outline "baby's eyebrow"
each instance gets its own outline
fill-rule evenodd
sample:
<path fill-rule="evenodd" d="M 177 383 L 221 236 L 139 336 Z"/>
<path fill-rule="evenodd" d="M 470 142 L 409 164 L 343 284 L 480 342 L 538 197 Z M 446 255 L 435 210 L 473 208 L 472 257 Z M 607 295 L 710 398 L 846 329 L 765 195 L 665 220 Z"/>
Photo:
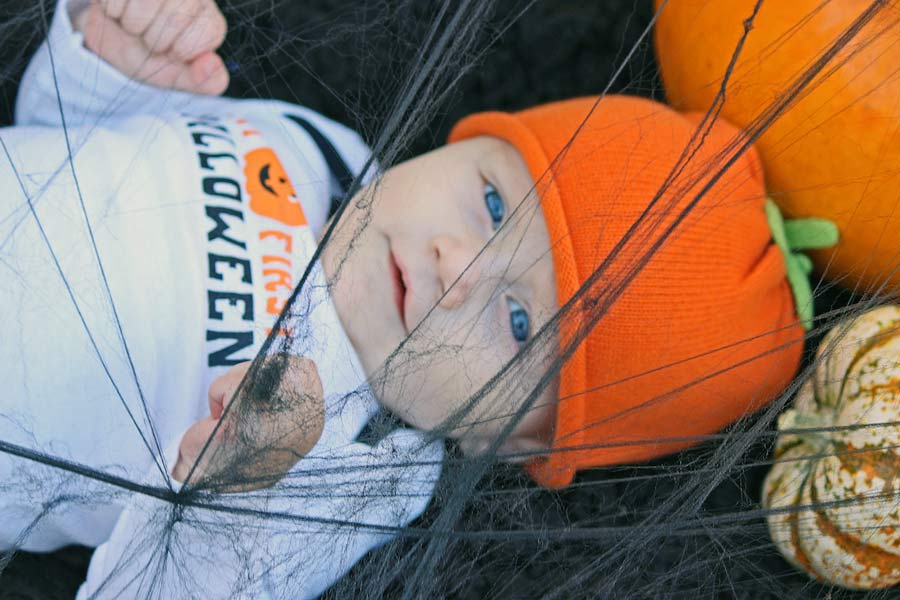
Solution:
<path fill-rule="evenodd" d="M 484 174 L 490 181 L 501 195 L 507 206 L 508 210 L 513 210 L 523 199 L 512 193 L 510 187 L 510 170 L 511 165 L 502 148 L 495 148 L 485 153 L 480 157 L 481 169 Z"/>

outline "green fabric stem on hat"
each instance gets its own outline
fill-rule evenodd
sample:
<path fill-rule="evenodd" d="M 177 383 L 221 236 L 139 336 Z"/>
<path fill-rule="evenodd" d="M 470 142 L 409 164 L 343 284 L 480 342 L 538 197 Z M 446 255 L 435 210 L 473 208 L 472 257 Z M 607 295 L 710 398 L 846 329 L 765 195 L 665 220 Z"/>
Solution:
<path fill-rule="evenodd" d="M 830 220 L 819 218 L 806 218 L 785 220 L 775 202 L 767 198 L 765 208 L 767 218 L 774 242 L 781 249 L 785 262 L 788 281 L 794 297 L 796 311 L 804 328 L 808 331 L 812 328 L 814 313 L 813 299 L 809 276 L 813 269 L 812 260 L 799 250 L 828 248 L 837 244 L 839 237 L 838 227 Z"/>

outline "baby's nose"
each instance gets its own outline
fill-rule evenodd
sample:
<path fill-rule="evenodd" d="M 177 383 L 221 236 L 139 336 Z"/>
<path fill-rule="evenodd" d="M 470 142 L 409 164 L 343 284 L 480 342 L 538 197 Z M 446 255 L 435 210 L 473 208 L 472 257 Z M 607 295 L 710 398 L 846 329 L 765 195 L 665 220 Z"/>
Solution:
<path fill-rule="evenodd" d="M 477 258 L 481 248 L 480 241 L 474 239 L 448 235 L 438 235 L 433 240 L 433 245 L 437 260 L 437 269 L 441 287 L 442 296 L 438 305 L 445 309 L 455 309 L 469 297 L 473 288 L 478 282 L 481 275 L 481 267 L 482 257 Z"/>

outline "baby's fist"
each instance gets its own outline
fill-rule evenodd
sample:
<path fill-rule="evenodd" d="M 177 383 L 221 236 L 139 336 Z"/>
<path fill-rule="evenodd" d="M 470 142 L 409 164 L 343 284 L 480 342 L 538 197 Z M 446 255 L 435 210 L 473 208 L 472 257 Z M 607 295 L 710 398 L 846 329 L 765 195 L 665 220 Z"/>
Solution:
<path fill-rule="evenodd" d="M 276 354 L 259 360 L 258 366 L 247 376 L 252 363 L 248 362 L 234 366 L 210 385 L 209 394 L 210 416 L 194 424 L 182 438 L 178 462 L 173 470 L 173 477 L 182 482 L 200 458 L 192 480 L 199 478 L 226 491 L 243 491 L 267 487 L 280 479 L 317 443 L 324 426 L 323 391 L 315 364 L 310 359 L 284 354 Z M 209 447 L 202 451 L 210 438 Z"/>
<path fill-rule="evenodd" d="M 85 46 L 128 77 L 162 88 L 171 88 L 201 94 L 218 95 L 228 86 L 229 76 L 222 59 L 214 52 L 223 42 L 228 27 L 214 0 L 91 0 L 89 6 L 73 18 L 74 29 L 82 32 Z"/>

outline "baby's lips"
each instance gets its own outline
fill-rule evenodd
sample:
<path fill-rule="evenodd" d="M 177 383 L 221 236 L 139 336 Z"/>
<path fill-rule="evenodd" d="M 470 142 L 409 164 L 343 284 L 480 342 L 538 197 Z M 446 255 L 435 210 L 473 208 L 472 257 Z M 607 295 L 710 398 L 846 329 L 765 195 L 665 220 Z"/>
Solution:
<path fill-rule="evenodd" d="M 408 273 L 398 257 L 391 248 L 389 255 L 392 292 L 401 323 L 406 334 L 410 331 L 409 322 L 409 306 L 411 298 L 411 288 L 410 279 Z"/>

